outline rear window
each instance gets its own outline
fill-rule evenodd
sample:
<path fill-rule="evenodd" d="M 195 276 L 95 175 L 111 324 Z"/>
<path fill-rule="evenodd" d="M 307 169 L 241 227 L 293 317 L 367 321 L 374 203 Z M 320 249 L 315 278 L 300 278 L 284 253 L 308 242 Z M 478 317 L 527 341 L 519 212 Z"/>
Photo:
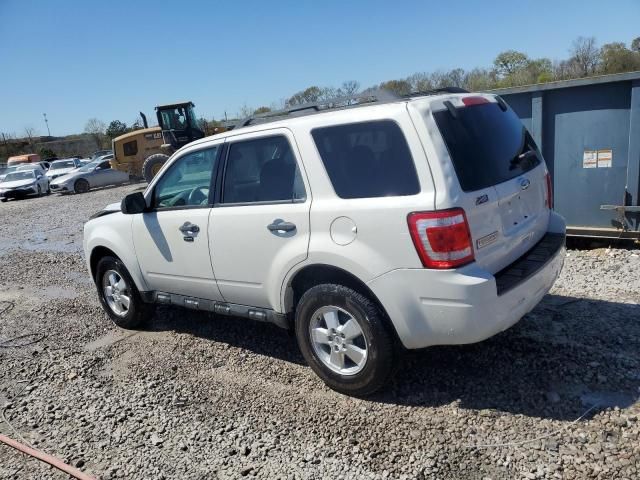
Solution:
<path fill-rule="evenodd" d="M 312 134 L 324 165 L 337 195 L 344 199 L 411 195 L 419 193 L 420 188 L 414 164 L 405 138 L 397 124 L 389 119 L 313 129 Z"/>
<path fill-rule="evenodd" d="M 503 111 L 497 103 L 488 103 L 455 109 L 456 119 L 449 110 L 438 111 L 433 113 L 437 125 L 446 144 L 462 189 L 466 191 L 475 191 L 495 185 L 516 177 L 536 167 L 541 161 L 541 155 L 534 141 L 517 116 L 511 109 Z"/>

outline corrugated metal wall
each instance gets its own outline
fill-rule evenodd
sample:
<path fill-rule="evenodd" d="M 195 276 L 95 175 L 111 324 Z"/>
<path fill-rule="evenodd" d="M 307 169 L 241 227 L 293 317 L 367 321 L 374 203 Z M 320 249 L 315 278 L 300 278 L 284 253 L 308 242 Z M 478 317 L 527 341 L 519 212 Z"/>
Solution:
<path fill-rule="evenodd" d="M 541 148 L 553 177 L 556 209 L 575 231 L 593 229 L 602 231 L 624 229 L 639 230 L 638 213 L 629 208 L 621 215 L 618 210 L 601 210 L 602 205 L 638 207 L 640 172 L 640 71 L 629 73 L 493 91 L 501 95 L 520 117 Z M 607 161 L 609 149 L 612 155 L 611 161 Z M 602 161 L 590 161 L 592 155 Z"/>

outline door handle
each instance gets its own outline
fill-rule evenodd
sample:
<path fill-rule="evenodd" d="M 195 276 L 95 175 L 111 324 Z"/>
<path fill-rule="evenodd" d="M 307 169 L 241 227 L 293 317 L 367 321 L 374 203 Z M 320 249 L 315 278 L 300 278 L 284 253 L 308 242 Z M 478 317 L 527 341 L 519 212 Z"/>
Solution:
<path fill-rule="evenodd" d="M 296 225 L 294 223 L 281 221 L 274 221 L 274 222 L 268 225 L 267 226 L 268 230 L 273 231 L 271 232 L 278 231 L 283 231 L 287 232 L 292 231 L 296 229 Z"/>
<path fill-rule="evenodd" d="M 190 223 L 190 222 L 185 222 L 181 227 L 180 225 L 179 230 L 184 234 L 186 234 L 190 235 L 194 233 L 198 233 L 200 231 L 199 226 Z"/>

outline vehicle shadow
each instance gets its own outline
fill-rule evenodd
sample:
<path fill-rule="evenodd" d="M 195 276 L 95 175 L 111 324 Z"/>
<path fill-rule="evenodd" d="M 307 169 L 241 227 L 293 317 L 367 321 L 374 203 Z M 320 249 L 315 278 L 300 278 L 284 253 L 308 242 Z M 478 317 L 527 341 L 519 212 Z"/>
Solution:
<path fill-rule="evenodd" d="M 389 387 L 367 400 L 384 403 L 420 407 L 432 407 L 455 403 L 461 408 L 479 410 L 490 409 L 529 416 L 569 420 L 577 418 L 593 405 L 590 416 L 607 407 L 627 407 L 637 401 L 640 383 L 640 308 L 637 304 L 619 303 L 581 298 L 547 295 L 537 307 L 512 328 L 481 343 L 461 346 L 440 346 L 404 353 Z M 305 363 L 293 336 L 273 325 L 243 319 L 196 312 L 184 316 L 184 310 L 162 306 L 149 330 L 171 330 L 225 343 L 263 355 L 298 364 Z"/>

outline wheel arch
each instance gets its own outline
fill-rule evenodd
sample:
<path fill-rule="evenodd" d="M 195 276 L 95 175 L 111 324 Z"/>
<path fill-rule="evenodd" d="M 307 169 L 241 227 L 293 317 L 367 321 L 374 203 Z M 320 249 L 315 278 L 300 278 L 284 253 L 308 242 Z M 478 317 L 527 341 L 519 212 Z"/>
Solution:
<path fill-rule="evenodd" d="M 295 313 L 295 307 L 305 291 L 314 286 L 325 283 L 335 283 L 343 285 L 355 291 L 368 297 L 373 301 L 383 314 L 386 326 L 398 342 L 399 338 L 395 328 L 384 306 L 370 288 L 359 278 L 355 275 L 339 267 L 328 264 L 317 263 L 304 266 L 293 274 L 284 286 L 283 291 L 283 305 L 285 313 L 290 314 Z"/>
<path fill-rule="evenodd" d="M 143 292 L 148 290 L 148 289 L 136 260 L 129 255 L 122 255 L 116 246 L 106 242 L 104 243 L 100 243 L 91 248 L 88 260 L 88 264 L 91 276 L 94 281 L 96 280 L 96 271 L 97 265 L 101 258 L 108 256 L 113 256 L 123 263 L 137 287 L 138 291 Z"/>

